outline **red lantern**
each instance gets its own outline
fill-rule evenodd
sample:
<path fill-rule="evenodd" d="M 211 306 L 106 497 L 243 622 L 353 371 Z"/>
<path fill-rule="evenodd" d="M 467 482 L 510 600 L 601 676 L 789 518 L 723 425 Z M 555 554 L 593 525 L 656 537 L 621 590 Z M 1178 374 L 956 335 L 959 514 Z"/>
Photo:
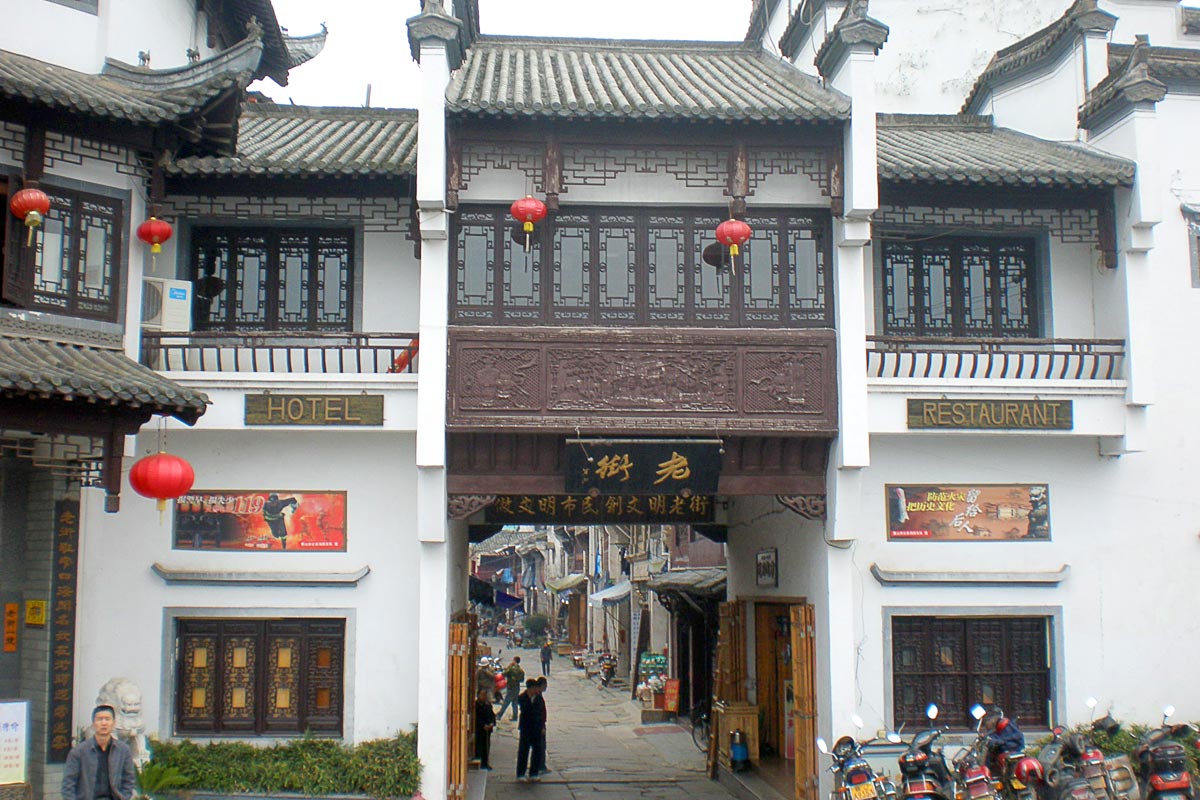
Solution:
<path fill-rule="evenodd" d="M 135 492 L 142 496 L 156 499 L 160 515 L 165 509 L 167 500 L 176 498 L 188 492 L 194 483 L 194 470 L 187 461 L 177 456 L 163 452 L 140 459 L 134 464 L 130 472 L 130 483 Z"/>
<path fill-rule="evenodd" d="M 22 220 L 28 229 L 27 240 L 27 246 L 31 244 L 34 228 L 40 225 L 49 211 L 50 205 L 50 199 L 42 190 L 34 188 L 25 188 L 15 193 L 10 202 L 10 210 L 18 218 Z"/>
<path fill-rule="evenodd" d="M 534 223 L 542 221 L 547 213 L 546 205 L 538 199 L 528 196 L 514 202 L 509 210 L 514 219 L 523 223 L 523 229 L 526 235 L 525 244 L 526 253 L 530 248 L 530 235 L 534 229 Z"/>
<path fill-rule="evenodd" d="M 716 239 L 729 248 L 731 256 L 736 257 L 739 253 L 739 247 L 749 240 L 752 232 L 750 227 L 743 221 L 735 219 L 729 219 L 719 224 L 716 230 Z"/>
<path fill-rule="evenodd" d="M 152 254 L 159 254 L 162 250 L 161 244 L 170 239 L 173 233 L 173 228 L 169 223 L 152 216 L 137 228 L 137 238 L 150 245 Z"/>

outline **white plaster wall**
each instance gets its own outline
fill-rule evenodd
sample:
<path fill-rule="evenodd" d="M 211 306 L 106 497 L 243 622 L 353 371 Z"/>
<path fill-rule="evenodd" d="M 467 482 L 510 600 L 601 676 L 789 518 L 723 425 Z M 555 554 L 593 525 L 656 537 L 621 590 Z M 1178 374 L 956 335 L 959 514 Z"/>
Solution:
<path fill-rule="evenodd" d="M 1192 576 L 1200 565 L 1200 544 L 1196 540 L 1200 507 L 1188 493 L 1179 491 L 1183 475 L 1191 470 L 1165 446 L 1156 453 L 1111 459 L 1098 456 L 1094 440 L 1064 440 L 1049 448 L 1042 437 L 956 437 L 952 440 L 931 435 L 873 436 L 871 466 L 863 472 L 859 502 L 866 524 L 853 549 L 853 580 L 861 586 L 858 639 L 860 704 L 869 729 L 891 721 L 891 709 L 887 702 L 882 609 L 886 607 L 942 608 L 971 607 L 983 612 L 1001 606 L 1010 614 L 1026 608 L 1062 607 L 1064 647 L 1057 653 L 1065 678 L 1057 687 L 1056 712 L 1068 723 L 1087 718 L 1083 700 L 1091 694 L 1114 704 L 1114 714 L 1124 719 L 1150 721 L 1167 701 L 1177 705 L 1182 718 L 1195 718 L 1200 712 L 1189 666 L 1200 654 L 1192 613 Z M 885 483 L 1048 483 L 1050 492 L 1051 542 L 886 542 Z M 1071 574 L 1059 587 L 882 587 L 868 572 L 872 562 L 889 571 L 1053 571 L 1068 563 Z M 1149 663 L 1153 663 L 1154 680 L 1145 680 Z"/>
<path fill-rule="evenodd" d="M 5 25 L 0 26 L 0 49 L 16 52 L 86 73 L 100 73 L 106 56 L 137 65 L 139 50 L 151 50 L 151 68 L 161 69 L 186 64 L 186 48 L 195 46 L 205 57 L 213 52 L 206 46 L 206 25 L 195 0 L 100 0 L 98 15 L 43 0 L 5 0 Z"/>
<path fill-rule="evenodd" d="M 418 699 L 416 594 L 421 580 L 415 531 L 415 446 L 412 434 L 301 432 L 170 432 L 167 449 L 191 461 L 197 475 L 196 489 L 274 488 L 347 491 L 347 551 L 343 553 L 251 553 L 172 550 L 170 515 L 161 524 L 152 501 L 140 497 L 125 483 L 120 514 L 103 515 L 100 492 L 86 490 L 81 549 L 75 719 L 86 719 L 99 685 L 116 675 L 132 678 L 143 691 L 148 732 L 164 737 L 170 733 L 173 671 L 164 620 L 166 608 L 194 610 L 197 615 L 221 616 L 230 608 L 271 615 L 343 612 L 347 614 L 345 740 L 358 741 L 389 736 L 416 723 Z M 167 585 L 149 569 L 157 561 L 171 568 L 232 571 L 315 571 L 350 572 L 369 565 L 371 572 L 354 588 Z M 138 438 L 138 456 L 156 447 L 156 434 L 149 428 Z"/>
<path fill-rule="evenodd" d="M 1048 72 L 1035 78 L 1021 80 L 1018 86 L 1012 85 L 1001 87 L 991 94 L 990 102 L 980 109 L 981 113 L 991 113 L 997 126 L 1017 129 L 1025 133 L 1049 140 L 1072 141 L 1077 138 L 1077 110 L 1084 100 L 1082 50 L 1077 48 Z"/>
<path fill-rule="evenodd" d="M 1070 0 L 969 0 L 965 2 L 950 0 L 875 0 L 870 7 L 870 15 L 889 26 L 890 34 L 878 57 L 878 99 L 880 112 L 956 113 L 975 81 L 995 52 L 1040 29 L 1062 15 L 1070 4 Z"/>
<path fill-rule="evenodd" d="M 419 325 L 420 267 L 413 250 L 413 243 L 400 233 L 368 233 L 364 235 L 363 251 L 364 281 L 362 329 L 366 331 L 415 332 Z"/>

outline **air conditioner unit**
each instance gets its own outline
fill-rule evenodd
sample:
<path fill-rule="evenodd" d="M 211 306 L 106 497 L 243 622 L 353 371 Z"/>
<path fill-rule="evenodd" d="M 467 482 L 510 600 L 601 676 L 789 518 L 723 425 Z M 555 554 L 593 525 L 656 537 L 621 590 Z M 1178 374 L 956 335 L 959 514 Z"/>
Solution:
<path fill-rule="evenodd" d="M 191 330 L 192 314 L 192 284 L 188 281 L 147 277 L 143 279 L 142 312 L 142 325 L 143 329 L 173 332 L 185 332 Z"/>

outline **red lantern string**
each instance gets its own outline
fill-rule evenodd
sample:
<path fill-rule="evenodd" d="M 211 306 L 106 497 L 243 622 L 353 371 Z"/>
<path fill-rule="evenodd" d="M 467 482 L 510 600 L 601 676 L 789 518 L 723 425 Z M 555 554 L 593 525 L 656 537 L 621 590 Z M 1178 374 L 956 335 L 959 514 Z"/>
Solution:
<path fill-rule="evenodd" d="M 156 499 L 156 505 L 160 515 L 160 522 L 168 499 L 175 499 L 189 491 L 194 483 L 194 470 L 187 461 L 177 456 L 163 452 L 142 458 L 133 465 L 129 477 L 131 487 L 141 496 Z"/>
<path fill-rule="evenodd" d="M 42 223 L 50 208 L 50 198 L 40 189 L 29 187 L 16 192 L 10 200 L 10 211 L 18 218 L 22 220 L 28 230 L 26 247 L 31 245 L 34 229 Z"/>
<path fill-rule="evenodd" d="M 145 243 L 151 245 L 152 261 L 152 266 L 156 264 L 156 255 L 162 251 L 162 243 L 170 239 L 173 234 L 173 227 L 164 220 L 152 216 L 137 228 L 137 237 Z"/>
<path fill-rule="evenodd" d="M 542 221 L 547 213 L 547 206 L 541 201 L 529 195 L 514 202 L 510 208 L 510 213 L 517 221 L 522 222 L 525 235 L 525 251 L 530 252 L 530 235 L 534 229 L 534 223 Z"/>

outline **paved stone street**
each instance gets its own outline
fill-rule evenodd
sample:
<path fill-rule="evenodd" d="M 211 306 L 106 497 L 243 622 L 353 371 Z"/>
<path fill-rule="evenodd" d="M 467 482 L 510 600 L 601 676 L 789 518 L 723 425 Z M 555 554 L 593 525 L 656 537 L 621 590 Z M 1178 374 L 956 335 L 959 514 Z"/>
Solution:
<path fill-rule="evenodd" d="M 565 657 L 555 656 L 545 697 L 547 702 L 548 774 L 538 783 L 518 783 L 515 778 L 517 731 L 509 712 L 493 734 L 491 763 L 494 769 L 487 777 L 485 800 L 603 800 L 634 795 L 657 800 L 729 800 L 733 795 L 719 783 L 705 778 L 703 754 L 694 746 L 689 728 L 673 724 L 641 725 L 638 704 L 629 701 L 629 688 L 599 689 L 598 679 L 589 679 Z M 541 675 L 537 650 L 512 649 L 498 640 L 491 640 L 494 650 L 503 648 L 502 660 L 507 664 L 513 655 L 520 655 L 528 677 Z M 472 770 L 469 780 L 476 783 L 483 773 Z"/>

